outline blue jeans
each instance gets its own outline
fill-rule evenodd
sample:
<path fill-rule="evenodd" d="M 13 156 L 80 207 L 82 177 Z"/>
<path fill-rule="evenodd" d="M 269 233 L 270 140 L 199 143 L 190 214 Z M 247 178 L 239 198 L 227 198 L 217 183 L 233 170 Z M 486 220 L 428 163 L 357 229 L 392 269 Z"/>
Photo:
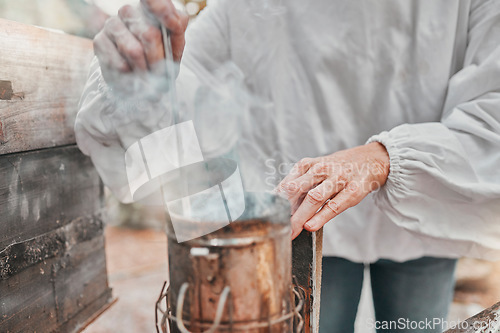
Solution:
<path fill-rule="evenodd" d="M 366 324 L 377 328 L 377 332 L 426 332 L 430 333 L 442 332 L 442 325 L 430 325 L 424 326 L 423 322 L 432 322 L 434 318 L 445 320 L 453 295 L 456 260 L 440 258 L 423 257 L 418 259 L 400 263 L 388 260 L 381 260 L 369 265 L 371 280 L 372 294 L 375 311 L 375 322 Z M 345 259 L 334 257 L 323 257 L 323 273 L 321 294 L 320 333 L 348 333 L 354 331 L 354 325 L 363 282 L 364 265 L 352 262 Z M 422 323 L 420 327 L 415 327 L 418 323 Z"/>

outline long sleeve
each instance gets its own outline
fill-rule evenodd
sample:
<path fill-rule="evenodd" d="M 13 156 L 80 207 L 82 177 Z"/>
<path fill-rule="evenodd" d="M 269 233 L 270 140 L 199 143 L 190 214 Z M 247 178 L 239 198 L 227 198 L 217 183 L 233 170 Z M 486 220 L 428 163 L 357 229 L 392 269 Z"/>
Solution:
<path fill-rule="evenodd" d="M 92 161 L 103 181 L 114 193 L 120 201 L 127 203 L 132 200 L 127 180 L 124 157 L 125 149 L 122 145 L 108 115 L 116 111 L 116 105 L 108 95 L 109 91 L 103 79 L 97 58 L 94 58 L 90 67 L 90 74 L 80 101 L 80 105 L 75 124 L 75 132 L 77 144 L 83 153 L 91 157 Z"/>
<path fill-rule="evenodd" d="M 500 1 L 472 1 L 468 24 L 468 40 L 463 68 L 450 79 L 441 121 L 435 123 L 403 124 L 373 137 L 368 140 L 381 142 L 387 148 L 390 158 L 390 172 L 386 185 L 375 194 L 376 203 L 392 222 L 406 229 L 433 237 L 468 242 L 470 256 L 489 257 L 490 251 L 500 250 Z"/>
<path fill-rule="evenodd" d="M 132 201 L 126 170 L 125 159 L 125 150 L 136 141 L 156 131 L 172 124 L 171 107 L 167 90 L 161 90 L 165 85 L 166 78 L 155 77 L 151 75 L 145 78 L 132 74 L 124 74 L 121 83 L 132 89 L 130 96 L 118 95 L 104 81 L 97 57 L 90 66 L 90 74 L 80 101 L 80 105 L 75 124 L 75 129 L 77 144 L 83 153 L 90 156 L 105 185 L 109 187 L 119 200 L 125 203 Z M 192 103 L 200 93 L 200 87 L 211 83 L 216 77 L 210 73 L 227 58 L 227 48 L 224 29 L 224 16 L 216 4 L 206 13 L 202 13 L 195 24 L 191 25 L 186 34 L 187 43 L 176 84 L 177 97 L 179 105 L 181 119 L 192 119 L 196 106 Z M 215 139 L 205 140 L 209 146 Z M 219 150 L 206 153 L 220 154 Z"/>

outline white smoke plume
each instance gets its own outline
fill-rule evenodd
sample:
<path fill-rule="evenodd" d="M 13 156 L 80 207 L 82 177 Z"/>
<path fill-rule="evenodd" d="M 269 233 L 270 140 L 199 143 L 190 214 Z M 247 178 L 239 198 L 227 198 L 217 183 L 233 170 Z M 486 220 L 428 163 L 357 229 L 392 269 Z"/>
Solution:
<path fill-rule="evenodd" d="M 183 217 L 214 222 L 219 227 L 237 219 L 244 210 L 243 191 L 256 192 L 270 191 L 279 180 L 278 176 L 270 182 L 265 173 L 266 162 L 271 160 L 283 164 L 286 153 L 287 138 L 282 135 L 298 124 L 287 124 L 286 115 L 289 108 L 309 104 L 309 87 L 300 86 L 301 78 L 293 78 L 287 83 L 285 79 L 296 62 L 289 57 L 292 39 L 288 34 L 284 18 L 288 11 L 277 1 L 256 1 L 243 8 L 246 19 L 257 20 L 262 38 L 248 62 L 242 63 L 242 57 L 233 58 L 232 54 L 248 49 L 249 40 L 230 41 L 229 31 L 213 31 L 217 23 L 230 25 L 230 22 L 213 22 L 222 18 L 217 2 L 209 14 L 202 13 L 196 22 L 188 28 L 186 49 L 178 72 L 175 89 L 169 84 L 176 73 L 165 73 L 161 68 L 153 73 L 137 73 L 125 74 L 112 86 L 99 77 L 99 91 L 113 102 L 111 106 L 95 105 L 103 110 L 98 113 L 99 120 L 92 118 L 93 126 L 106 128 L 107 135 L 115 137 L 124 151 L 124 161 L 117 161 L 117 168 L 125 166 L 130 194 L 133 199 L 156 203 L 163 202 L 171 211 L 182 207 Z M 185 174 L 184 168 L 216 158 L 225 158 L 236 161 L 237 167 L 224 178 L 208 181 L 205 187 L 195 184 L 196 178 Z M 94 160 L 107 158 L 97 154 L 108 154 L 105 149 L 100 152 L 90 152 Z M 188 202 L 173 194 L 177 192 L 189 193 L 190 198 Z M 227 7 L 237 14 L 242 3 L 236 3 Z M 221 210 L 219 189 L 222 194 L 225 210 Z M 263 75 L 269 76 L 267 83 L 256 79 Z M 152 172 L 156 165 L 161 166 L 163 172 Z M 176 177 L 189 180 L 181 183 L 173 181 Z M 194 124 L 194 129 L 186 136 L 190 124 Z M 150 180 L 164 185 L 150 186 Z M 175 124 L 174 112 L 178 113 L 179 118 Z M 207 23 L 213 30 L 204 30 Z M 286 128 L 280 128 L 279 124 L 286 124 Z M 188 141 L 190 148 L 183 147 Z M 202 190 L 195 193 L 192 188 Z M 271 67 L 273 72 L 265 73 Z M 85 109 L 85 97 L 82 102 Z"/>

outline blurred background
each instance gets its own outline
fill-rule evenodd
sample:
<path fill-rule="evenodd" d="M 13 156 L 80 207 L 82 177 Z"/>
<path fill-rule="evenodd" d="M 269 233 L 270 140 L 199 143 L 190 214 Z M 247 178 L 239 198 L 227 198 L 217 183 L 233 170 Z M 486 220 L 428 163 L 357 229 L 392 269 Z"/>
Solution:
<path fill-rule="evenodd" d="M 163 284 L 167 277 L 166 237 L 163 231 L 165 216 L 163 209 L 142 206 L 138 204 L 125 205 L 118 202 L 108 191 L 106 197 L 106 247 L 109 282 L 118 301 L 85 330 L 85 332 L 155 332 L 154 323 L 154 306 Z M 92 39 L 102 27 L 109 16 L 114 15 L 120 7 L 126 4 L 136 4 L 137 0 L 0 0 L 0 17 L 6 19 Z M 448 320 L 453 321 L 463 320 L 500 300 L 500 264 L 470 259 L 461 259 L 458 266 L 454 301 Z M 367 282 L 364 286 L 357 322 L 357 333 L 371 333 L 366 331 L 365 320 L 373 316 L 373 310 L 370 297 L 370 287 Z M 190 15 L 191 20 L 195 20 L 197 14 L 207 5 L 205 0 L 186 1 L 174 0 L 176 7 Z M 365 281 L 369 281 L 368 275 Z"/>

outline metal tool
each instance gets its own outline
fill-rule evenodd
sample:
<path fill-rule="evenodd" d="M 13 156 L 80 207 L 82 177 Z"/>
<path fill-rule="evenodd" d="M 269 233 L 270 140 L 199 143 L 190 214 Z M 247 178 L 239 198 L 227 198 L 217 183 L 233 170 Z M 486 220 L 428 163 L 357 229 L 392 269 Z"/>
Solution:
<path fill-rule="evenodd" d="M 162 23 L 161 28 L 162 38 L 165 57 L 166 72 L 169 80 L 170 98 L 170 102 L 173 116 L 174 124 L 177 124 L 179 121 L 179 113 L 177 100 L 176 87 L 175 82 L 176 80 L 174 59 L 170 33 Z"/>
<path fill-rule="evenodd" d="M 291 262 L 290 217 L 288 203 L 285 199 L 262 193 L 246 193 L 246 210 L 240 219 L 213 233 L 182 243 L 176 243 L 172 229 L 167 229 L 170 279 L 167 291 L 163 290 L 157 304 L 157 328 L 164 332 L 183 333 L 195 332 L 199 333 L 232 332 L 263 333 L 302 332 L 304 322 L 300 312 L 304 301 L 304 291 L 296 288 L 292 285 Z M 200 222 L 185 220 L 184 224 L 196 225 Z M 160 307 L 166 298 L 167 309 Z"/>

